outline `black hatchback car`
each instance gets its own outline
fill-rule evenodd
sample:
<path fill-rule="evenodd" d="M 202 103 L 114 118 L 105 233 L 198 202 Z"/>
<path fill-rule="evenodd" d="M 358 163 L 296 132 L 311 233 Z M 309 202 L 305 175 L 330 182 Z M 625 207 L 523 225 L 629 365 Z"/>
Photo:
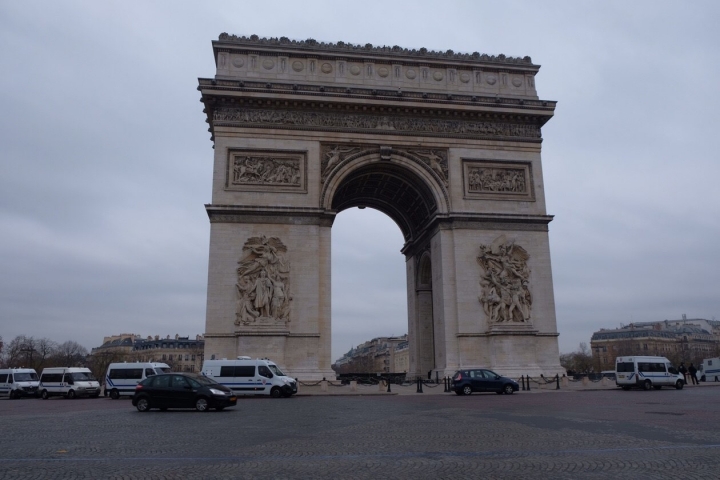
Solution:
<path fill-rule="evenodd" d="M 168 373 L 149 377 L 137 384 L 132 403 L 140 412 L 146 412 L 153 408 L 164 410 L 171 408 L 194 408 L 199 411 L 204 412 L 212 408 L 220 411 L 227 407 L 236 405 L 237 399 L 234 393 L 228 388 L 207 377 L 190 373 Z"/>
<path fill-rule="evenodd" d="M 509 378 L 499 375 L 492 371 L 487 369 L 467 369 L 457 371 L 452 379 L 452 390 L 459 395 L 469 395 L 474 392 L 495 392 L 498 394 L 512 394 L 519 389 L 519 384 L 515 381 Z"/>

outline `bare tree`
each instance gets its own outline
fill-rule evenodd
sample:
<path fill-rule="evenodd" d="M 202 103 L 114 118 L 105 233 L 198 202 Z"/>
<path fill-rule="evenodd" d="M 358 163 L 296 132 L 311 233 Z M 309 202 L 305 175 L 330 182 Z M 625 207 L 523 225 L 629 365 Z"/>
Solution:
<path fill-rule="evenodd" d="M 31 367 L 33 364 L 34 358 L 36 354 L 36 340 L 32 337 L 28 337 L 24 335 L 19 335 L 12 340 L 4 349 L 4 355 L 2 362 L 5 367 L 12 368 L 26 366 Z"/>
<path fill-rule="evenodd" d="M 37 354 L 32 366 L 36 371 L 40 372 L 42 368 L 46 367 L 49 359 L 55 355 L 59 345 L 55 342 L 46 338 L 41 339 L 37 340 L 35 349 Z"/>
<path fill-rule="evenodd" d="M 108 368 L 111 363 L 118 363 L 123 361 L 127 361 L 126 354 L 120 352 L 109 350 L 111 351 L 105 351 L 95 352 L 88 357 L 88 368 L 90 368 L 96 378 L 100 379 L 102 384 L 104 382 L 104 378 Z"/>
<path fill-rule="evenodd" d="M 561 355 L 560 360 L 561 366 L 570 372 L 584 374 L 593 372 L 593 360 L 587 343 L 581 342 L 577 351 L 570 353 Z"/>
<path fill-rule="evenodd" d="M 70 340 L 63 343 L 58 346 L 56 353 L 53 357 L 53 361 L 59 362 L 63 366 L 68 367 L 85 364 L 88 353 L 87 349 L 78 343 Z"/>

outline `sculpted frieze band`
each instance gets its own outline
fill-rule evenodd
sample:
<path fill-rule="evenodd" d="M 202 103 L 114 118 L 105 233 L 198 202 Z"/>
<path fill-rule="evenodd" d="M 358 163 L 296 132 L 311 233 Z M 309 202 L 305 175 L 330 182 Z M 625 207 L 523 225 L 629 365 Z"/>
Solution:
<path fill-rule="evenodd" d="M 507 323 L 520 323 L 529 324 L 531 320 L 532 297 L 529 287 L 529 280 L 530 272 L 527 262 L 530 257 L 525 249 L 501 235 L 490 245 L 480 245 L 477 260 L 482 270 L 480 281 L 481 293 L 479 300 L 488 319 L 490 324 Z"/>
<path fill-rule="evenodd" d="M 357 114 L 266 109 L 218 108 L 213 112 L 213 124 L 218 125 L 225 125 L 251 127 L 268 127 L 359 131 L 395 134 L 418 134 L 442 136 L 459 136 L 471 138 L 497 137 L 536 140 L 541 138 L 540 127 L 536 125 L 499 122 L 488 122 L 459 119 L 450 120 L 420 117 L 408 117 L 393 115 Z"/>
<path fill-rule="evenodd" d="M 244 257 L 238 262 L 236 291 L 237 299 L 236 325 L 248 327 L 257 326 L 277 326 L 286 327 L 290 320 L 290 284 L 289 280 L 290 266 L 284 255 L 287 251 L 286 247 L 278 237 L 250 237 L 243 246 Z"/>

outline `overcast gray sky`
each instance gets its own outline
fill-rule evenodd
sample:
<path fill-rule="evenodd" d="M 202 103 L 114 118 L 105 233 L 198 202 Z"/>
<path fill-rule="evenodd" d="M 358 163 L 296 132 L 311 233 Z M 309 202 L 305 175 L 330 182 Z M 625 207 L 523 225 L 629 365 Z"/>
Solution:
<path fill-rule="evenodd" d="M 720 188 L 720 163 L 715 152 L 720 106 L 720 2 L 614 1 L 591 2 L 481 1 L 246 2 L 122 1 L 0 1 L 0 333 L 7 342 L 20 333 L 97 347 L 106 335 L 129 332 L 145 335 L 193 335 L 204 332 L 209 226 L 203 205 L 211 200 L 212 151 L 196 81 L 215 74 L 211 43 L 221 32 L 382 45 L 532 57 L 542 67 L 535 81 L 541 98 L 560 101 L 555 116 L 543 130 L 543 164 L 548 213 L 556 216 L 549 229 L 561 352 L 573 351 L 597 329 L 625 323 L 691 317 L 720 318 Z M 355 210 L 340 213 L 333 228 L 333 359 L 368 338 L 407 332 L 404 261 L 400 231 L 390 219 L 373 210 Z"/>

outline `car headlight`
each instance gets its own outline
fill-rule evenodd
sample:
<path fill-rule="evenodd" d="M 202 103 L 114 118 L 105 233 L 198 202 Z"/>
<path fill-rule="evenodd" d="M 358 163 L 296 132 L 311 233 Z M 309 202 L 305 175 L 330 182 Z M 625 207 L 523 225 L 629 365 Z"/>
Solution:
<path fill-rule="evenodd" d="M 222 396 L 226 395 L 226 392 L 217 389 L 211 388 L 210 387 L 210 392 L 215 395 Z"/>

